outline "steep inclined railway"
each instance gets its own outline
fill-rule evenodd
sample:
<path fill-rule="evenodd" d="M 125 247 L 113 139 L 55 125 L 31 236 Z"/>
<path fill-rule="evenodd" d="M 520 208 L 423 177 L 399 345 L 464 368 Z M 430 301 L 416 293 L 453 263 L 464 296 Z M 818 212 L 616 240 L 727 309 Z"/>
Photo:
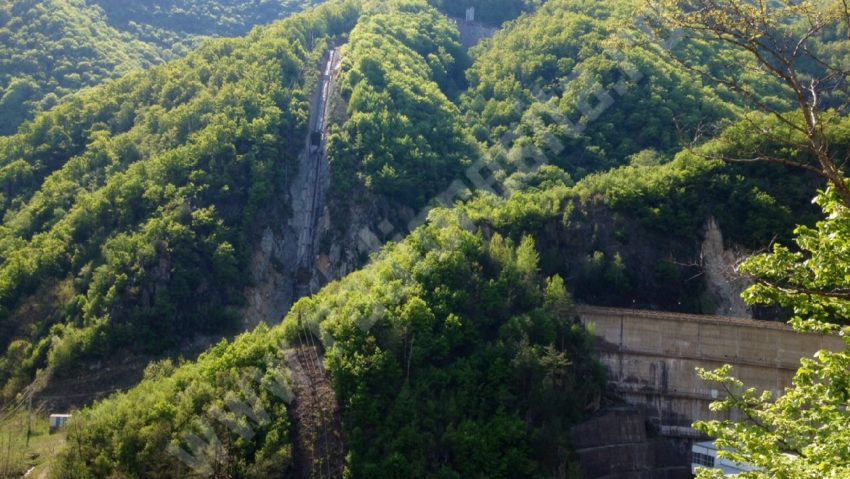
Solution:
<path fill-rule="evenodd" d="M 316 291 L 322 282 L 316 258 L 320 222 L 325 214 L 326 193 L 330 187 L 330 168 L 327 156 L 327 126 L 335 96 L 337 76 L 340 70 L 340 52 L 336 47 L 325 56 L 318 79 L 315 83 L 305 141 L 305 147 L 291 170 L 283 164 L 286 187 L 270 205 L 259 243 L 253 252 L 250 268 L 253 283 L 246 291 L 246 305 L 242 310 L 243 323 L 247 329 L 262 322 L 277 323 L 297 300 Z"/>
<path fill-rule="evenodd" d="M 329 168 L 327 156 L 327 125 L 328 105 L 340 65 L 339 49 L 335 48 L 329 52 L 311 114 L 308 146 L 304 154 L 298 173 L 291 186 L 293 211 L 292 226 L 297 235 L 296 262 L 296 275 L 293 287 L 293 302 L 312 293 L 315 287 L 315 256 L 317 237 L 317 226 L 323 210 L 326 192 L 329 185 Z"/>
<path fill-rule="evenodd" d="M 342 477 L 345 469 L 347 451 L 342 435 L 342 423 L 340 411 L 328 374 L 322 363 L 321 349 L 312 333 L 303 324 L 299 336 L 299 346 L 285 353 L 291 376 L 294 399 L 289 408 L 293 425 L 294 453 L 296 477 L 306 479 L 336 479 Z"/>
<path fill-rule="evenodd" d="M 296 473 L 298 478 L 341 478 L 345 465 L 346 448 L 342 438 L 342 425 L 339 407 L 327 372 L 323 366 L 323 351 L 314 334 L 298 318 L 301 328 L 298 345 L 285 353 L 292 377 L 294 400 L 290 406 L 293 422 Z M 294 258 L 295 274 L 292 290 L 292 303 L 313 293 L 318 284 L 315 262 L 318 222 L 322 215 L 330 177 L 327 153 L 327 120 L 331 96 L 340 66 L 339 48 L 329 52 L 313 102 L 306 150 L 302 155 L 299 170 L 290 187 L 292 217 L 288 226 L 297 241 Z"/>

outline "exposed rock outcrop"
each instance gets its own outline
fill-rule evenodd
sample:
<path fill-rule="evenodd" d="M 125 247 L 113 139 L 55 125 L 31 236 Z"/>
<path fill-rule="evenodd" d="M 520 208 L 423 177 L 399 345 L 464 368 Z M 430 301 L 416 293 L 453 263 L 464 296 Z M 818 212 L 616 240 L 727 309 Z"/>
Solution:
<path fill-rule="evenodd" d="M 748 307 L 741 297 L 742 292 L 749 286 L 749 282 L 737 272 L 736 266 L 743 254 L 733 249 L 726 249 L 724 243 L 723 236 L 717 221 L 711 216 L 705 226 L 705 237 L 701 247 L 701 256 L 705 275 L 707 292 L 716 303 L 714 314 L 722 316 L 739 317 L 750 317 L 751 314 Z"/>
<path fill-rule="evenodd" d="M 287 187 L 270 207 L 268 216 L 259 247 L 253 253 L 250 265 L 250 273 L 254 284 L 246 292 L 246 304 L 242 312 L 243 323 L 246 328 L 251 328 L 262 322 L 274 324 L 280 320 L 296 300 L 317 290 L 327 280 L 320 274 L 316 258 L 317 244 L 319 237 L 317 226 L 326 209 L 326 199 L 331 180 L 330 170 L 324 137 L 317 145 L 313 141 L 313 132 L 326 130 L 329 100 L 335 90 L 336 77 L 340 68 L 339 49 L 330 51 L 327 59 L 323 79 L 318 84 L 313 96 L 306 148 L 298 158 L 298 164 L 293 177 L 288 178 Z"/>

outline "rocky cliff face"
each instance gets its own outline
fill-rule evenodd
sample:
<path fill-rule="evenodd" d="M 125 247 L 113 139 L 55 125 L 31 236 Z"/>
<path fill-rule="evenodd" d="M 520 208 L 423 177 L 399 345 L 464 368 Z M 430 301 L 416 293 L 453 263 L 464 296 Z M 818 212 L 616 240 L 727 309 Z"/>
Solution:
<path fill-rule="evenodd" d="M 706 222 L 704 240 L 701 246 L 702 263 L 705 274 L 707 293 L 717 302 L 713 314 L 722 316 L 743 317 L 751 317 L 751 312 L 741 297 L 744 290 L 749 286 L 749 282 L 737 272 L 736 267 L 738 263 L 745 255 L 741 252 L 734 249 L 726 249 L 720 228 L 716 220 L 712 217 Z"/>
<path fill-rule="evenodd" d="M 246 290 L 246 304 L 242 311 L 243 325 L 248 330 L 263 322 L 273 324 L 278 323 L 298 299 L 316 292 L 323 286 L 352 272 L 366 263 L 372 253 L 378 251 L 387 241 L 401 239 L 406 229 L 392 225 L 406 225 L 414 218 L 414 212 L 371 194 L 363 188 L 347 199 L 331 195 L 331 160 L 324 142 L 318 151 L 304 150 L 293 173 L 287 175 L 287 185 L 270 205 L 259 229 L 259 239 L 251 259 L 249 271 L 253 285 Z M 337 79 L 341 63 L 338 54 L 325 71 L 330 75 L 327 91 L 319 85 L 314 96 L 310 125 L 342 124 L 346 119 L 347 104 L 340 93 Z M 318 112 L 324 112 L 325 118 L 318 123 Z"/>
<path fill-rule="evenodd" d="M 263 231 L 259 247 L 253 254 L 250 268 L 250 272 L 254 285 L 246 291 L 246 305 L 242 310 L 243 323 L 246 328 L 252 328 L 262 322 L 275 323 L 281 319 L 293 302 L 293 296 L 295 276 L 293 268 L 287 266 L 286 261 L 295 257 L 295 244 L 289 241 L 282 229 L 275 229 L 271 226 L 267 226 Z"/>

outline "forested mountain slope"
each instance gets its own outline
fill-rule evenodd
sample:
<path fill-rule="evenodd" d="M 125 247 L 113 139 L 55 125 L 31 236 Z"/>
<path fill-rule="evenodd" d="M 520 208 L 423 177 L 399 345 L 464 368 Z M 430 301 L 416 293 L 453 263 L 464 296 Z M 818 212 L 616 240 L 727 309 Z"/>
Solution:
<path fill-rule="evenodd" d="M 310 334 L 326 344 L 329 371 L 343 410 L 346 440 L 350 447 L 349 468 L 354 477 L 533 477 L 563 474 L 570 468 L 567 428 L 588 408 L 593 408 L 601 393 L 601 373 L 591 358 L 587 333 L 573 323 L 570 298 L 560 277 L 542 277 L 534 240 L 519 234 L 509 238 L 474 227 L 458 212 L 444 211 L 402 243 L 386 250 L 369 267 L 330 286 L 320 294 L 297 304 L 281 326 L 239 338 L 232 346 L 220 346 L 192 366 L 153 365 L 143 386 L 107 401 L 78 417 L 83 427 L 70 439 L 81 446 L 63 456 L 57 470 L 58 477 L 106 477 L 117 474 L 132 477 L 184 477 L 191 472 L 174 456 L 161 453 L 167 442 L 197 453 L 210 464 L 237 477 L 289 477 L 291 461 L 286 403 L 263 389 L 288 374 L 280 363 L 286 344 Z M 445 148 L 446 134 L 459 134 L 456 145 L 469 144 L 458 123 L 443 124 L 455 130 L 445 132 L 404 119 L 418 104 L 435 105 L 418 113 L 429 123 L 444 118 L 457 123 L 458 111 L 441 90 L 452 88 L 457 34 L 446 30 L 445 19 L 419 1 L 401 1 L 381 6 L 367 5 L 345 49 L 351 114 L 342 130 L 357 138 L 378 119 L 397 118 L 379 126 L 387 133 L 372 141 L 372 151 L 388 151 L 385 162 L 415 182 L 414 189 L 434 191 L 457 174 L 464 161 L 460 151 L 443 164 L 433 164 L 427 152 L 421 164 L 405 164 L 430 149 Z M 212 394 L 246 402 L 272 413 L 274 420 L 245 423 L 256 434 L 243 441 L 219 412 L 230 407 Z M 255 403 L 248 392 L 234 388 L 247 363 L 259 369 L 260 377 L 252 372 L 249 380 L 261 388 Z M 209 445 L 215 436 L 222 449 L 194 448 L 186 433 L 198 434 Z M 122 454 L 124 444 L 137 444 L 153 454 L 140 459 Z M 411 199 L 391 188 L 372 192 L 404 203 Z M 375 44 L 397 52 L 390 66 L 372 48 Z M 363 188 L 406 181 L 392 177 L 374 184 L 360 173 Z M 414 171 L 433 168 L 438 181 L 419 180 Z M 151 414 L 133 414 L 142 401 Z M 355 161 L 362 153 L 347 157 L 353 167 L 364 168 Z M 408 149 L 406 137 L 420 143 L 417 149 Z M 384 100 L 357 102 L 377 96 Z"/>
<path fill-rule="evenodd" d="M 281 0 L 269 1 L 247 0 L 204 0 L 198 1 L 176 0 L 156 0 L 130 3 L 111 0 L 91 0 L 102 8 L 112 23 L 123 29 L 129 29 L 133 25 L 149 25 L 154 28 L 165 29 L 182 35 L 223 36 L 237 36 L 245 34 L 256 25 L 268 23 L 314 3 L 308 0 Z"/>
<path fill-rule="evenodd" d="M 564 277 L 581 302 L 713 313 L 716 299 L 707 296 L 701 244 L 708 219 L 716 219 L 725 235 L 727 248 L 756 249 L 766 246 L 776 235 L 787 235 L 797 223 L 813 223 L 816 212 L 809 200 L 821 183 L 820 179 L 783 168 L 760 165 L 728 165 L 705 158 L 724 156 L 743 159 L 760 149 L 781 152 L 783 147 L 757 129 L 782 131 L 782 125 L 768 116 L 750 113 L 749 97 L 729 89 L 708 84 L 691 66 L 669 60 L 670 51 L 694 65 L 704 65 L 722 76 L 741 79 L 742 84 L 779 108 L 790 108 L 782 87 L 757 71 L 750 58 L 738 52 L 715 48 L 691 39 L 659 36 L 635 17 L 643 2 L 608 3 L 550 0 L 536 12 L 507 25 L 489 44 L 474 51 L 475 61 L 467 72 L 469 88 L 461 97 L 461 107 L 484 154 L 479 170 L 495 172 L 486 181 L 497 180 L 495 189 L 507 196 L 518 194 L 507 211 L 543 211 L 550 208 L 564 216 L 562 225 L 525 224 L 519 216 L 511 227 L 545 234 L 544 264 Z M 836 145 L 847 144 L 849 139 L 837 129 Z M 696 154 L 686 151 L 715 137 Z"/>
<path fill-rule="evenodd" d="M 328 368 L 343 411 L 351 477 L 448 477 L 531 478 L 565 474 L 571 467 L 568 427 L 600 401 L 602 372 L 591 358 L 588 333 L 572 321 L 570 300 L 561 278 L 541 276 L 538 254 L 530 237 L 507 238 L 497 234 L 487 235 L 458 211 L 440 211 L 429 226 L 417 230 L 406 240 L 383 251 L 369 267 L 331 285 L 316 296 L 298 303 L 280 326 L 241 337 L 229 346 L 219 345 L 198 362 L 175 369 L 171 364 L 151 366 L 149 376 L 140 388 L 116 396 L 81 414 L 69 440 L 79 447 L 67 449 L 58 466 L 57 477 L 131 477 L 162 478 L 195 477 L 176 457 L 162 452 L 169 441 L 236 477 L 289 477 L 290 455 L 284 439 L 289 431 L 284 395 L 276 395 L 276 379 L 288 376 L 279 363 L 287 343 L 311 334 L 326 346 Z M 227 409 L 226 401 L 242 400 L 270 413 L 267 420 L 248 419 L 241 424 L 257 434 L 245 441 L 218 411 Z M 187 433 L 197 434 L 206 444 L 221 444 L 221 449 L 192 446 Z M 252 389 L 237 388 L 241 373 Z M 149 451 L 144 455 L 126 454 L 131 450 Z M 256 475 L 255 471 L 269 471 L 271 476 Z"/>
<path fill-rule="evenodd" d="M 99 84 L 105 80 L 118 78 L 131 71 L 145 68 L 185 54 L 203 38 L 244 35 L 255 25 L 270 23 L 316 2 L 285 0 L 263 2 L 240 0 L 189 2 L 170 1 L 142 2 L 80 0 L 8 1 L 0 2 L 0 90 L 0 135 L 13 133 L 22 122 L 31 118 L 34 112 L 47 110 L 62 98 L 83 88 Z"/>
<path fill-rule="evenodd" d="M 248 282 L 249 255 L 264 248 L 256 224 L 284 219 L 274 214 L 298 152 L 303 151 L 310 96 L 329 42 L 344 43 L 340 90 L 334 99 L 328 159 L 333 176 L 319 257 L 351 249 L 349 267 L 363 267 L 295 304 L 279 326 L 260 329 L 215 347 L 195 363 L 151 365 L 142 384 L 79 413 L 55 472 L 57 477 L 193 477 L 192 466 L 210 466 L 226 477 L 293 477 L 293 420 L 285 357 L 301 341 L 319 341 L 343 418 L 349 477 L 530 478 L 571 476 L 575 468 L 567 432 L 571 424 L 607 401 L 589 333 L 575 322 L 571 298 L 588 303 L 714 313 L 718 304 L 708 293 L 701 247 L 709 219 L 716 219 L 727 239 L 721 248 L 761 249 L 814 218 L 810 200 L 823 180 L 772 165 L 732 165 L 711 159 L 765 152 L 810 159 L 780 139 L 795 138 L 776 117 L 750 112 L 744 95 L 702 81 L 701 76 L 664 56 L 666 47 L 721 74 L 736 75 L 778 109 L 789 108 L 784 89 L 753 73 L 746 57 L 693 40 L 632 42 L 635 1 L 550 0 L 533 13 L 534 2 L 465 2 L 451 5 L 423 0 L 334 1 L 238 40 L 211 41 L 185 59 L 87 91 L 0 140 L 0 184 L 4 217 L 0 233 L 0 331 L 7 347 L 0 370 L 7 394 L 15 393 L 43 366 L 59 371 L 83 358 L 114 357 L 117 348 L 159 350 L 199 331 L 222 335 L 232 323 Z M 528 13 L 468 55 L 449 20 L 428 5 L 437 3 L 450 13 L 469 4 L 517 7 L 498 22 L 527 9 Z M 835 112 L 825 138 L 836 151 L 850 149 L 850 121 Z M 377 241 L 397 238 L 377 252 L 359 241 L 370 234 Z M 442 197 L 426 224 L 407 230 Z M 840 48 L 828 40 L 820 46 L 839 55 Z"/>
<path fill-rule="evenodd" d="M 479 57 L 468 73 L 470 88 L 464 96 L 464 108 L 477 121 L 474 130 L 477 138 L 489 144 L 500 144 L 506 132 L 511 132 L 511 142 L 528 142 L 545 154 L 550 163 L 577 177 L 627 163 L 630 156 L 649 148 L 662 155 L 674 153 L 694 136 L 698 127 L 709 127 L 734 116 L 734 106 L 703 85 L 698 75 L 665 60 L 659 53 L 660 45 L 633 41 L 629 45 L 628 26 L 633 22 L 632 15 L 640 2 L 629 1 L 606 4 L 589 1 L 549 1 L 536 13 L 508 26 Z"/>
<path fill-rule="evenodd" d="M 245 39 L 212 41 L 186 58 L 82 93 L 24 126 L 16 136 L 0 138 L 0 181 L 3 221 L 0 231 L 0 339 L 9 352 L 1 365 L 6 391 L 13 392 L 39 368 L 60 367 L 87 355 L 103 356 L 124 348 L 154 351 L 176 344 L 188 335 L 236 328 L 240 322 L 233 309 L 240 305 L 248 277 L 243 273 L 252 249 L 254 222 L 273 196 L 286 185 L 286 172 L 303 149 L 310 103 L 328 38 L 348 32 L 358 15 L 355 2 L 336 2 L 332 5 L 258 31 Z"/>
<path fill-rule="evenodd" d="M 159 51 L 110 25 L 100 9 L 86 5 L 85 0 L 52 0 L 42 1 L 31 0 L 27 1 L 4 1 L 0 6 L 0 49 L 3 53 L 0 57 L 0 134 L 11 134 L 23 120 L 30 117 L 30 112 L 44 110 L 56 104 L 59 99 L 84 87 L 93 85 L 107 78 L 116 78 L 133 70 L 146 68 L 163 60 Z"/>
<path fill-rule="evenodd" d="M 329 153 L 333 168 L 335 195 L 341 199 L 350 199 L 358 188 L 390 198 L 410 207 L 421 207 L 460 174 L 463 167 L 475 153 L 463 127 L 460 111 L 448 97 L 457 94 L 462 84 L 467 55 L 461 49 L 456 28 L 433 8 L 413 14 L 401 16 L 391 13 L 373 15 L 358 24 L 344 52 L 344 79 L 341 94 L 347 101 L 347 116 L 331 142 Z"/>

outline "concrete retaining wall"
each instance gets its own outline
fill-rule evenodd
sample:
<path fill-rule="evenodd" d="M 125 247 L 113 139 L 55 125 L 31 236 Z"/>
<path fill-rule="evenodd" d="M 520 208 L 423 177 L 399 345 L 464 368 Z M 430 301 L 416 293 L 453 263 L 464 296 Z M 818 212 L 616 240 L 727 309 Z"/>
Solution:
<path fill-rule="evenodd" d="M 812 357 L 815 352 L 822 349 L 839 350 L 845 345 L 839 337 L 796 333 L 786 324 L 731 318 L 590 307 L 578 307 L 580 320 L 598 336 L 601 359 L 609 371 L 609 378 L 615 390 L 629 403 L 647 407 L 652 420 L 658 422 L 664 434 L 675 436 L 695 435 L 689 426 L 696 420 L 718 419 L 725 417 L 709 411 L 709 404 L 723 395 L 722 391 L 703 381 L 696 375 L 695 368 L 714 369 L 726 364 L 734 365 L 734 374 L 749 387 L 772 391 L 777 396 L 789 385 L 802 357 Z"/>
<path fill-rule="evenodd" d="M 689 449 L 686 444 L 658 437 L 650 437 L 647 433 L 646 417 L 643 410 L 635 408 L 616 408 L 604 411 L 576 426 L 572 429 L 573 443 L 576 449 L 581 477 L 588 479 L 690 479 Z"/>

